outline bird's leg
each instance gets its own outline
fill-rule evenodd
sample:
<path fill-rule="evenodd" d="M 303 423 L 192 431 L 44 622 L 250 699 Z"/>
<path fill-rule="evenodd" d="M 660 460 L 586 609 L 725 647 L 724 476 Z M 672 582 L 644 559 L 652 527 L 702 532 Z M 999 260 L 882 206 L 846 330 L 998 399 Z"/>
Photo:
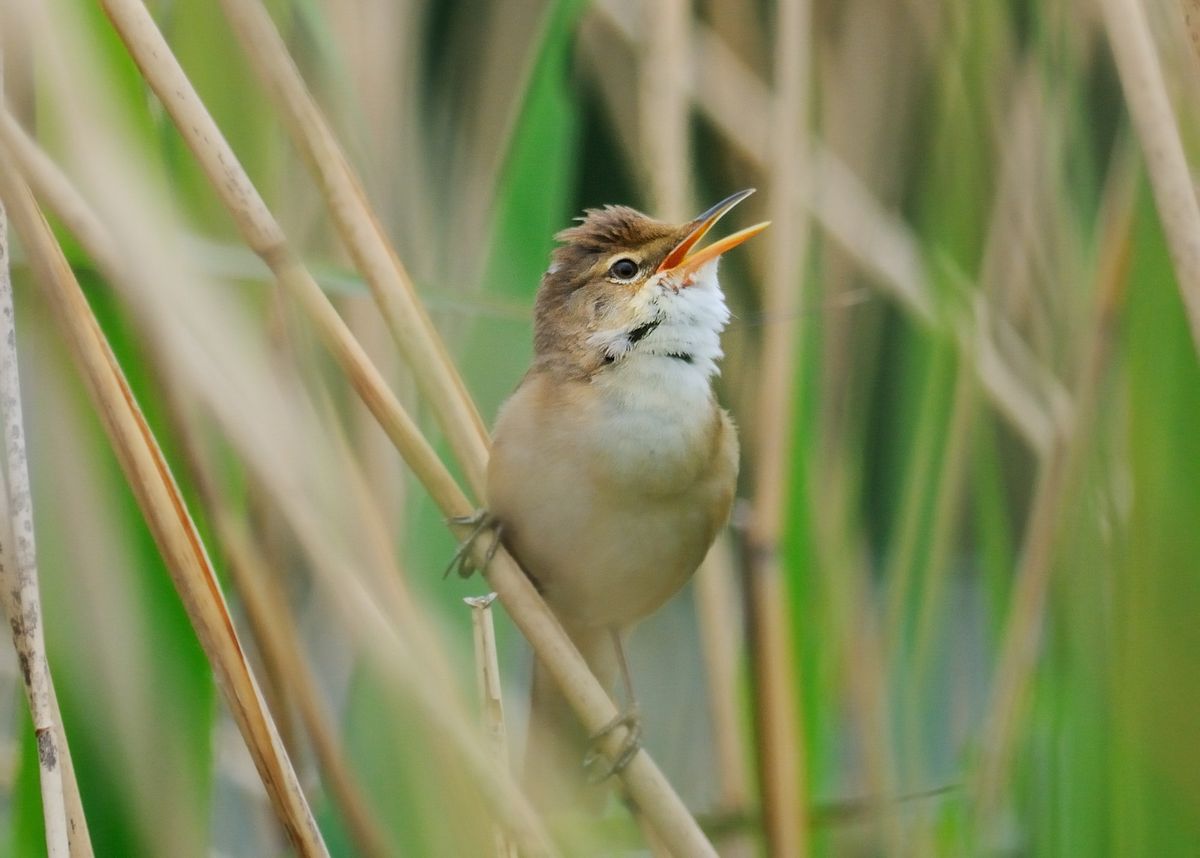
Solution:
<path fill-rule="evenodd" d="M 443 579 L 455 570 L 461 578 L 469 578 L 476 569 L 485 570 L 496 553 L 500 545 L 503 527 L 500 522 L 485 509 L 480 509 L 469 515 L 447 518 L 447 524 L 473 527 L 453 555 L 443 575 Z M 477 567 L 471 560 L 471 554 L 481 534 L 488 529 L 492 532 L 492 538 L 486 550 L 482 566 Z"/>
<path fill-rule="evenodd" d="M 642 732 L 639 709 L 633 689 L 631 677 L 619 631 L 614 627 L 610 633 L 617 657 L 626 699 L 626 706 L 607 724 L 589 738 L 589 749 L 584 759 L 584 766 L 589 772 L 589 782 L 598 783 L 624 770 L 640 749 Z M 597 770 L 592 769 L 600 758 L 599 743 L 619 727 L 626 728 L 627 734 L 612 762 L 607 766 Z"/>

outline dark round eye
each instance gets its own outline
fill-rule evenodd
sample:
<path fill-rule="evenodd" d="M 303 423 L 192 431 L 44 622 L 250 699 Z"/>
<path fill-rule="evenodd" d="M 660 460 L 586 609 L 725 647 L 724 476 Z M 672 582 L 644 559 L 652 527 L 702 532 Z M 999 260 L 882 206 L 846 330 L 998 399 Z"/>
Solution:
<path fill-rule="evenodd" d="M 638 274 L 639 268 L 638 264 L 634 260 L 627 258 L 622 258 L 613 263 L 610 269 L 610 275 L 615 278 L 621 280 L 631 280 Z"/>

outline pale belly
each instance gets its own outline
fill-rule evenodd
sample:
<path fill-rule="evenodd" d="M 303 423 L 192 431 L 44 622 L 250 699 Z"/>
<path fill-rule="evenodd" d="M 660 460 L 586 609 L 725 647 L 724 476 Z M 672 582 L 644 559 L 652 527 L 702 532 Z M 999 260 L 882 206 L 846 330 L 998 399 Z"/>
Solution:
<path fill-rule="evenodd" d="M 627 626 L 652 613 L 681 588 L 702 561 L 717 530 L 727 518 L 736 476 L 736 437 L 726 417 L 711 404 L 677 414 L 665 409 L 659 428 L 654 408 L 625 413 L 593 402 L 543 404 L 536 390 L 518 392 L 497 423 L 493 456 L 489 471 L 489 507 L 504 527 L 504 539 L 564 623 L 577 629 Z"/>

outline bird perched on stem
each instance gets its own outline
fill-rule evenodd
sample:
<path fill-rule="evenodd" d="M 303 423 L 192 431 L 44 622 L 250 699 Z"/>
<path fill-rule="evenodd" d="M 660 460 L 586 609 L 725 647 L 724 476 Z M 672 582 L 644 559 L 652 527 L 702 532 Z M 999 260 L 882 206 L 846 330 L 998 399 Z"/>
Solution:
<path fill-rule="evenodd" d="M 536 300 L 533 366 L 500 411 L 495 427 L 487 480 L 488 509 L 463 522 L 490 529 L 528 573 L 601 683 L 611 692 L 619 675 L 625 683 L 626 709 L 600 736 L 624 726 L 623 750 L 600 774 L 607 775 L 627 764 L 640 745 L 637 712 L 622 643 L 632 626 L 662 606 L 692 576 L 731 511 L 738 466 L 736 427 L 715 399 L 711 384 L 721 357 L 720 335 L 730 316 L 717 280 L 717 258 L 767 227 L 759 223 L 700 249 L 700 242 L 718 219 L 753 192 L 747 190 L 734 194 L 686 224 L 667 224 L 621 205 L 589 210 L 578 225 L 562 231 Z M 535 664 L 524 778 L 534 800 L 546 811 L 563 810 L 588 802 L 578 756 L 587 744 L 576 719 L 548 674 Z"/>

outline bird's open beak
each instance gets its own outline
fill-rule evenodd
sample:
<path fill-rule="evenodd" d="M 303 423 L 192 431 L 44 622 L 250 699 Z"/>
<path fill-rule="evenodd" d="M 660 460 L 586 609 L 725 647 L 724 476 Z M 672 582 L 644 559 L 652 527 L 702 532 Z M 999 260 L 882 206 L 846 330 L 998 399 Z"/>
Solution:
<path fill-rule="evenodd" d="M 717 221 L 736 205 L 753 193 L 755 189 L 746 189 L 731 195 L 694 219 L 694 228 L 670 251 L 655 273 L 671 272 L 674 277 L 684 280 L 705 264 L 761 232 L 768 226 L 770 222 L 763 222 L 739 231 L 697 251 L 691 252 Z"/>

